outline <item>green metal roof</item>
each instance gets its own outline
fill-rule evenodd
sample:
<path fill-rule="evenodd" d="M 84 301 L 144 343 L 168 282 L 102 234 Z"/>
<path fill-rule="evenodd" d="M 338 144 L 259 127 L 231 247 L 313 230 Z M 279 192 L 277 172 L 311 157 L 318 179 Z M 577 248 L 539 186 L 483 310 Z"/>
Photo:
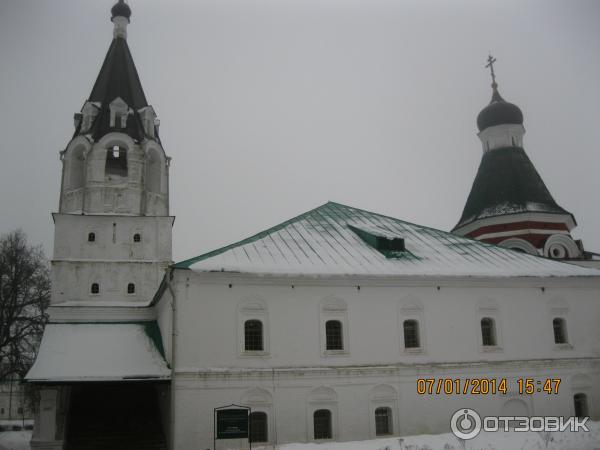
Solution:
<path fill-rule="evenodd" d="M 523 149 L 518 147 L 505 147 L 488 151 L 484 153 L 461 217 L 454 230 L 480 219 L 510 214 L 523 213 L 540 213 L 565 215 L 574 216 L 556 203 L 533 164 Z"/>
<path fill-rule="evenodd" d="M 392 276 L 397 275 L 454 276 L 600 276 L 600 271 L 580 267 L 526 254 L 382 215 L 332 202 L 328 203 L 243 240 L 213 251 L 175 264 L 175 269 L 189 269 L 199 272 L 226 272 L 312 276 L 345 275 Z M 404 240 L 405 251 L 383 252 L 374 243 L 381 237 Z M 374 236 L 371 240 L 364 236 Z"/>

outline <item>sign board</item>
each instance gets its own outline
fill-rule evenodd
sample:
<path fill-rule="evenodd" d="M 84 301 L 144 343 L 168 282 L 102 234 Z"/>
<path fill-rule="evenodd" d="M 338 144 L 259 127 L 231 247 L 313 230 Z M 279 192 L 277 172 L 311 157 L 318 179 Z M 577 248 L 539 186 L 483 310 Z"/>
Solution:
<path fill-rule="evenodd" d="M 216 439 L 232 439 L 249 438 L 248 428 L 249 429 L 249 409 L 224 409 L 216 411 Z"/>

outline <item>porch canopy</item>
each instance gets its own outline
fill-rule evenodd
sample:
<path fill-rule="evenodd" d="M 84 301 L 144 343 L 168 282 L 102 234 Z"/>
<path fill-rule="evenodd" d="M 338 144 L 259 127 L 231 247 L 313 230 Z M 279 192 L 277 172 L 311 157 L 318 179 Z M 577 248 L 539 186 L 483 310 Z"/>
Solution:
<path fill-rule="evenodd" d="M 26 381 L 42 383 L 63 382 L 146 380 L 152 379 L 163 380 L 170 379 L 170 371 L 165 360 L 159 328 L 155 321 L 128 323 L 50 323 L 46 326 L 36 360 L 26 377 Z"/>

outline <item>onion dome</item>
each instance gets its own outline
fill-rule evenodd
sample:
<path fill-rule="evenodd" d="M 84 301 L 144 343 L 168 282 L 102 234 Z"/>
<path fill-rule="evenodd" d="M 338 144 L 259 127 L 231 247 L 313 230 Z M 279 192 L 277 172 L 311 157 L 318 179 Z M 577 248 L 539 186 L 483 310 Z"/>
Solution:
<path fill-rule="evenodd" d="M 498 91 L 496 83 L 493 83 L 493 93 L 491 101 L 479 114 L 477 118 L 477 124 L 479 131 L 481 131 L 489 127 L 504 124 L 512 124 L 523 125 L 523 115 L 519 107 L 511 103 L 505 101 L 501 96 Z"/>
<path fill-rule="evenodd" d="M 131 10 L 129 6 L 123 1 L 125 0 L 119 0 L 111 9 L 111 20 L 115 18 L 116 17 L 125 17 L 129 22 L 131 15 Z"/>

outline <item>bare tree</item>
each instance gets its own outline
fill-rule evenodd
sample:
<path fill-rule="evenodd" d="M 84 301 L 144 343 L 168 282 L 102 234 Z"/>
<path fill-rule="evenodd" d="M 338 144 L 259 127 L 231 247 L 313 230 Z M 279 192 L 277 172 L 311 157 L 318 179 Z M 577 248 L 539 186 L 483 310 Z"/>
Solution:
<path fill-rule="evenodd" d="M 48 263 L 40 246 L 29 246 L 25 234 L 21 229 L 0 236 L 0 381 L 24 376 L 32 363 L 47 319 L 46 311 L 50 300 L 50 283 Z"/>

